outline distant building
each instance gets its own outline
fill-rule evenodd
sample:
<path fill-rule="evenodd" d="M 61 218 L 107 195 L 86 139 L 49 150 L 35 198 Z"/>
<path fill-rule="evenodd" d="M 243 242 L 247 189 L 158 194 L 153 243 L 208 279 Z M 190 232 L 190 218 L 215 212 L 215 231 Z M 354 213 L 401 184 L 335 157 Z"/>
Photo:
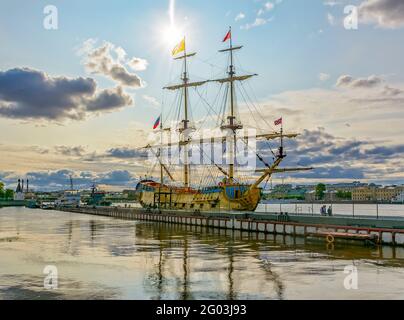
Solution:
<path fill-rule="evenodd" d="M 337 191 L 335 190 L 327 190 L 326 192 L 325 190 L 324 197 L 324 201 L 336 201 L 340 200 L 337 196 Z"/>
<path fill-rule="evenodd" d="M 352 192 L 355 188 L 365 187 L 369 185 L 365 183 L 361 183 L 360 181 L 355 181 L 351 183 L 344 183 L 328 184 L 326 185 L 326 189 L 330 191 L 339 191 Z"/>
<path fill-rule="evenodd" d="M 403 187 L 392 186 L 386 187 L 379 187 L 375 185 L 368 185 L 370 186 L 355 188 L 352 192 L 352 201 L 374 201 L 387 202 L 391 202 L 403 191 Z"/>
<path fill-rule="evenodd" d="M 25 200 L 25 196 L 23 188 L 21 183 L 21 179 L 18 179 L 18 184 L 16 190 L 14 194 L 14 200 L 17 201 L 21 201 Z"/>
<path fill-rule="evenodd" d="M 397 196 L 393 198 L 392 202 L 397 203 L 404 203 L 404 187 L 403 190 L 401 190 Z"/>
<path fill-rule="evenodd" d="M 281 184 L 277 185 L 272 189 L 265 193 L 265 197 L 268 199 L 295 199 L 302 200 L 305 198 L 305 194 L 307 190 L 305 188 L 297 187 L 293 187 L 292 185 L 288 184 Z"/>
<path fill-rule="evenodd" d="M 305 193 L 305 200 L 308 202 L 312 202 L 317 200 L 316 193 L 316 191 L 314 190 L 312 190 Z"/>
<path fill-rule="evenodd" d="M 361 187 L 353 189 L 352 192 L 352 200 L 355 201 L 375 201 L 376 196 L 375 195 L 375 189 L 374 187 L 366 186 L 365 187 Z"/>

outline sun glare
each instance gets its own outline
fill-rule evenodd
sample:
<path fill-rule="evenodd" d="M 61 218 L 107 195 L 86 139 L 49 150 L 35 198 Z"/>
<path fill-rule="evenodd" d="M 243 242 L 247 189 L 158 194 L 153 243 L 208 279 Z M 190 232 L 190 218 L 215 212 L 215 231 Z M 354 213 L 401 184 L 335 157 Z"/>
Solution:
<path fill-rule="evenodd" d="M 163 31 L 163 40 L 165 44 L 171 47 L 172 46 L 174 46 L 179 43 L 184 36 L 183 32 L 178 28 L 174 26 L 168 26 L 170 27 L 166 27 Z"/>

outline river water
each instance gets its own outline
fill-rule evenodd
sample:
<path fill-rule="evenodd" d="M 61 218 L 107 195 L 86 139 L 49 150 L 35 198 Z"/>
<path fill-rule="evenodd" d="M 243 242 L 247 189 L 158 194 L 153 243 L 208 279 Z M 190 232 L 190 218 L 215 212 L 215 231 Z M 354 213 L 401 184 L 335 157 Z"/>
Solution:
<path fill-rule="evenodd" d="M 404 299 L 404 248 L 374 248 L 357 245 L 346 245 L 336 244 L 334 248 L 327 248 L 323 242 L 311 243 L 301 238 L 245 233 L 185 226 L 122 220 L 104 217 L 20 208 L 1 208 L 0 213 L 0 299 Z M 358 272 L 358 289 L 347 290 L 344 285 L 345 274 L 344 269 L 348 266 L 354 266 Z M 43 270 L 47 266 L 57 267 L 57 288 L 44 287 L 44 283 L 50 285 Z"/>

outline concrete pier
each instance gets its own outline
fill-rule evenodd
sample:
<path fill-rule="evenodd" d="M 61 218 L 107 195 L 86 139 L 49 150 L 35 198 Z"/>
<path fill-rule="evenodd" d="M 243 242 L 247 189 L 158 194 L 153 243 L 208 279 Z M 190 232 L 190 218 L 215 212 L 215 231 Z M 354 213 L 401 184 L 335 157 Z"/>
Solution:
<path fill-rule="evenodd" d="M 334 236 L 324 238 L 339 241 L 345 237 L 346 240 L 359 241 L 366 239 L 374 239 L 374 244 L 379 244 L 395 246 L 404 246 L 404 221 L 391 220 L 393 221 L 373 220 L 369 223 L 366 219 L 346 219 L 332 218 L 329 220 L 324 220 L 328 217 L 307 217 L 306 222 L 303 216 L 266 215 L 251 213 L 215 213 L 203 212 L 197 214 L 183 211 L 159 210 L 152 211 L 139 208 L 133 209 L 105 207 L 92 208 L 88 207 L 83 207 L 79 208 L 59 208 L 61 211 L 110 217 L 122 219 L 147 221 L 165 223 L 178 224 L 253 232 L 294 236 L 303 237 L 316 237 L 316 235 L 323 236 L 328 233 Z"/>

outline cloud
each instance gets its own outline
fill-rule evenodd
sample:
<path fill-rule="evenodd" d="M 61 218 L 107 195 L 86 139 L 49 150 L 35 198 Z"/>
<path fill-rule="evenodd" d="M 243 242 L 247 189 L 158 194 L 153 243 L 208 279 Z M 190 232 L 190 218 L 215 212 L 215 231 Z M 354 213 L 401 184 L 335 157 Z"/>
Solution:
<path fill-rule="evenodd" d="M 103 90 L 94 98 L 89 100 L 87 104 L 87 110 L 93 112 L 109 111 L 115 109 L 121 108 L 126 106 L 134 104 L 132 98 L 123 91 L 122 87 L 118 87 L 113 89 L 107 89 Z"/>
<path fill-rule="evenodd" d="M 126 67 L 125 64 L 138 71 L 146 69 L 148 64 L 146 60 L 138 58 L 133 58 L 128 61 L 126 59 L 126 52 L 120 47 L 118 47 L 111 43 L 105 42 L 100 47 L 95 47 L 95 40 L 89 38 L 78 51 L 78 55 L 85 55 L 84 62 L 87 71 L 96 74 L 102 75 L 112 80 L 117 82 L 122 86 L 134 88 L 141 88 L 145 86 L 144 82 L 137 74 L 129 72 Z"/>
<path fill-rule="evenodd" d="M 367 81 L 356 81 L 357 78 L 343 76 L 339 84 L 343 87 L 319 88 L 283 92 L 273 95 L 256 106 L 250 112 L 251 106 L 247 107 L 240 102 L 240 115 L 245 126 L 256 128 L 259 134 L 274 131 L 273 121 L 278 117 L 283 116 L 285 130 L 289 132 L 299 132 L 303 134 L 295 140 L 286 140 L 286 150 L 288 155 L 283 166 L 313 166 L 318 168 L 327 168 L 328 176 L 323 169 L 315 172 L 320 172 L 330 180 L 335 172 L 334 179 L 349 176 L 338 170 L 328 170 L 336 166 L 361 172 L 366 180 L 395 181 L 404 181 L 403 125 L 404 84 L 375 80 L 375 76 L 363 77 Z M 268 149 L 268 141 L 259 148 L 267 158 L 271 159 L 272 155 Z M 313 177 L 313 182 L 317 173 L 308 172 L 300 176 L 304 181 L 306 175 Z M 277 144 L 270 144 L 274 149 Z M 326 129 L 314 129 L 321 127 Z"/>
<path fill-rule="evenodd" d="M 135 57 L 126 63 L 134 70 L 137 71 L 143 71 L 147 69 L 148 65 L 149 64 L 147 60 L 141 58 L 137 58 Z"/>
<path fill-rule="evenodd" d="M 380 27 L 385 28 L 390 28 L 392 29 L 402 27 L 404 26 L 404 1 L 400 0 L 365 0 L 359 7 L 359 12 L 361 20 L 366 23 L 373 23 Z"/>
<path fill-rule="evenodd" d="M 240 25 L 240 29 L 247 30 L 260 26 L 262 26 L 273 20 L 273 17 L 269 18 L 264 18 L 265 13 L 273 11 L 276 5 L 278 5 L 283 2 L 281 1 L 283 0 L 277 0 L 270 2 L 266 2 L 258 9 L 255 20 L 253 22 L 247 23 L 241 26 Z M 243 18 L 245 17 L 243 14 Z"/>
<path fill-rule="evenodd" d="M 272 20 L 272 18 L 266 19 L 257 17 L 253 23 L 248 23 L 242 26 L 241 25 L 241 29 L 248 30 L 256 27 L 261 26 L 266 24 Z"/>
<path fill-rule="evenodd" d="M 0 172 L 0 178 L 8 184 L 6 185 L 15 185 L 18 178 L 29 179 L 30 185 L 34 190 L 49 191 L 55 191 L 70 188 L 70 175 L 73 178 L 74 188 L 79 189 L 88 189 L 92 186 L 94 182 L 98 184 L 104 184 L 112 186 L 130 187 L 133 188 L 138 183 L 138 178 L 126 170 L 117 170 L 102 172 L 80 171 L 75 171 L 67 169 L 61 169 L 63 170 L 49 171 L 36 171 L 28 172 L 24 175 L 20 175 L 10 172 Z"/>
<path fill-rule="evenodd" d="M 374 75 L 372 75 L 367 78 L 360 78 L 356 79 L 349 75 L 343 75 L 338 78 L 336 85 L 338 87 L 362 88 L 371 88 L 377 86 L 383 82 L 381 78 Z"/>
<path fill-rule="evenodd" d="M 155 107 L 159 107 L 160 106 L 160 102 L 158 102 L 158 100 L 154 97 L 149 96 L 145 94 L 142 97 L 142 98 Z"/>
<path fill-rule="evenodd" d="M 115 170 L 102 175 L 99 177 L 98 182 L 100 183 L 112 185 L 126 185 L 131 184 L 134 186 L 136 182 L 132 174 L 126 170 Z"/>
<path fill-rule="evenodd" d="M 89 172 L 76 172 L 66 169 L 62 170 L 52 171 L 42 172 L 44 171 L 29 172 L 24 176 L 31 181 L 29 182 L 33 188 L 39 190 L 62 190 L 70 187 L 70 175 L 72 175 L 75 188 L 80 189 L 89 188 L 94 182 L 102 184 L 125 186 L 135 187 L 137 180 L 128 170 L 116 170 L 103 173 Z"/>
<path fill-rule="evenodd" d="M 106 152 L 106 156 L 121 159 L 132 159 L 139 158 L 146 159 L 148 155 L 149 154 L 145 151 L 141 151 L 137 149 L 132 149 L 125 147 L 121 148 L 114 148 L 110 149 Z"/>
<path fill-rule="evenodd" d="M 335 25 L 335 18 L 331 13 L 327 13 L 327 20 L 330 25 L 333 26 Z"/>
<path fill-rule="evenodd" d="M 326 0 L 323 4 L 326 6 L 335 7 L 333 6 L 341 5 L 341 2 L 329 0 L 327 2 Z"/>
<path fill-rule="evenodd" d="M 245 14 L 241 12 L 235 17 L 235 21 L 237 21 L 241 20 L 245 18 Z"/>
<path fill-rule="evenodd" d="M 334 180 L 343 179 L 372 179 L 381 180 L 404 181 L 404 176 L 400 176 L 404 163 L 395 161 L 404 157 L 404 144 L 392 144 L 388 145 L 375 141 L 352 139 L 334 136 L 323 128 L 319 128 L 312 130 L 303 130 L 302 134 L 295 140 L 287 140 L 286 145 L 287 157 L 282 165 L 286 167 L 291 166 L 293 167 L 298 166 L 309 167 L 313 166 L 315 170 L 308 172 L 291 174 L 291 176 L 298 178 L 311 179 L 330 179 Z M 260 153 L 266 153 L 270 157 L 266 143 L 261 143 L 259 146 Z M 398 168 L 402 167 L 398 172 L 390 170 Z M 385 174 L 387 170 L 391 173 L 389 175 Z"/>
<path fill-rule="evenodd" d="M 404 93 L 404 90 L 401 90 L 397 88 L 393 88 L 387 85 L 384 87 L 383 94 L 383 95 L 390 96 L 396 96 L 401 94 Z"/>
<path fill-rule="evenodd" d="M 67 119 L 76 120 L 81 120 L 91 113 L 109 110 L 110 111 L 132 104 L 132 100 L 120 89 L 110 90 L 103 90 L 97 91 L 97 85 L 94 79 L 78 77 L 79 78 L 70 78 L 62 76 L 56 77 L 50 76 L 44 72 L 28 68 L 16 68 L 5 71 L 0 71 L 0 116 L 16 119 L 40 119 L 54 121 L 62 121 Z"/>
<path fill-rule="evenodd" d="M 74 156 L 78 157 L 82 156 L 85 152 L 86 151 L 84 147 L 82 146 L 57 146 L 53 149 L 55 149 L 56 153 L 66 156 Z M 47 150 L 47 153 L 49 153 L 49 150 Z"/>
<path fill-rule="evenodd" d="M 330 75 L 325 73 L 321 73 L 318 75 L 318 79 L 321 81 L 327 81 L 330 77 Z"/>
<path fill-rule="evenodd" d="M 264 14 L 264 13 L 268 11 L 272 11 L 274 9 L 275 5 L 274 3 L 270 2 L 266 2 L 260 10 L 259 8 L 257 15 L 260 16 Z"/>

